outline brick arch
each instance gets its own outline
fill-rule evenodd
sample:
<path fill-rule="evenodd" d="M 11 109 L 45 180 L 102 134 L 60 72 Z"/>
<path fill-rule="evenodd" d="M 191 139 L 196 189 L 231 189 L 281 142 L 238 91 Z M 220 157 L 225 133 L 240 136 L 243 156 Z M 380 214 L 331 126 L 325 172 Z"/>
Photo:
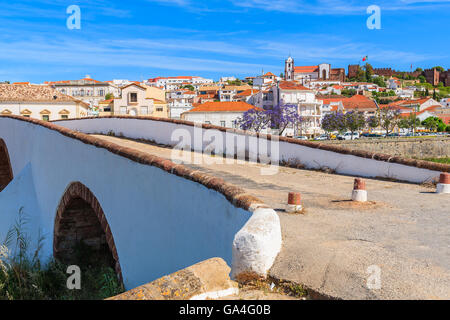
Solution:
<path fill-rule="evenodd" d="M 55 220 L 53 246 L 53 254 L 56 259 L 69 262 L 72 246 L 78 241 L 83 241 L 88 245 L 93 247 L 97 246 L 107 245 L 113 260 L 113 266 L 120 281 L 123 282 L 122 272 L 116 247 L 112 233 L 106 217 L 100 204 L 96 197 L 86 186 L 79 182 L 74 182 L 69 185 L 62 198 L 58 207 Z"/>
<path fill-rule="evenodd" d="M 3 139 L 0 139 L 0 193 L 13 179 L 13 173 L 11 165 L 10 160 L 8 149 Z"/>

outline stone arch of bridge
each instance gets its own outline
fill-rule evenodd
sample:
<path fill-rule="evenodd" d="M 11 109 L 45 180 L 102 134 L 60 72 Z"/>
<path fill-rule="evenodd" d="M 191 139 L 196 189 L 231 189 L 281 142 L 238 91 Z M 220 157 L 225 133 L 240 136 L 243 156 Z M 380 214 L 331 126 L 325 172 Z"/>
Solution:
<path fill-rule="evenodd" d="M 13 173 L 11 165 L 10 160 L 8 149 L 4 140 L 0 138 L 0 192 L 6 188 L 13 179 Z"/>
<path fill-rule="evenodd" d="M 76 265 L 80 263 L 80 259 L 74 249 L 81 243 L 90 248 L 90 251 L 98 262 L 109 264 L 115 270 L 118 277 L 121 282 L 123 281 L 122 273 L 118 255 L 114 239 L 109 225 L 103 210 L 99 202 L 93 193 L 86 186 L 79 182 L 74 182 L 69 185 L 61 199 L 57 210 L 54 227 L 53 252 L 55 259 L 64 263 Z"/>

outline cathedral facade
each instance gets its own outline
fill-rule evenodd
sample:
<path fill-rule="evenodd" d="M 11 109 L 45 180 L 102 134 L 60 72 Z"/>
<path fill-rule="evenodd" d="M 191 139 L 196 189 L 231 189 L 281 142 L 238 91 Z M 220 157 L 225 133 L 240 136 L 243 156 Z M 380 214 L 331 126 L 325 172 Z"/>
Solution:
<path fill-rule="evenodd" d="M 302 66 L 296 67 L 293 57 L 289 57 L 285 62 L 285 81 L 298 81 L 304 84 L 314 80 L 321 80 L 338 81 L 345 82 L 345 69 L 341 68 L 337 69 L 332 69 L 330 64 L 323 63 L 316 66 Z"/>

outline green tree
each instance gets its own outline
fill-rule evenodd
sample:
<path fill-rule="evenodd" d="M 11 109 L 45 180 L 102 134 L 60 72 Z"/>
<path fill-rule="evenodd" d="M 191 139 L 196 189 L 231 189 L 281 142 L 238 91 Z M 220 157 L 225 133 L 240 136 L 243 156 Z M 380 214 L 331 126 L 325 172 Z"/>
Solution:
<path fill-rule="evenodd" d="M 386 137 L 393 131 L 398 124 L 400 120 L 399 113 L 399 111 L 390 107 L 385 107 L 383 108 L 379 108 L 377 111 L 377 116 L 379 120 L 379 124 L 382 129 L 386 131 Z"/>
<path fill-rule="evenodd" d="M 374 70 L 371 64 L 367 63 L 366 63 L 364 67 L 365 75 L 365 76 L 367 80 L 371 79 L 371 78 L 374 74 Z"/>
<path fill-rule="evenodd" d="M 107 95 L 106 93 L 105 100 L 107 100 L 114 99 L 114 95 L 112 93 L 108 93 Z"/>
<path fill-rule="evenodd" d="M 438 70 L 440 72 L 445 72 L 445 69 L 441 66 L 437 66 L 432 69 L 434 69 Z"/>
<path fill-rule="evenodd" d="M 378 116 L 372 116 L 368 118 L 367 123 L 370 128 L 374 129 L 378 127 L 379 127 L 380 123 L 379 118 Z"/>
<path fill-rule="evenodd" d="M 366 124 L 365 117 L 364 113 L 359 111 L 358 112 L 358 108 L 353 111 L 348 112 L 344 115 L 345 123 L 345 127 L 350 131 L 352 135 L 352 139 L 353 139 L 354 133 L 359 131 L 364 128 Z"/>
<path fill-rule="evenodd" d="M 228 85 L 239 86 L 243 85 L 242 84 L 241 80 L 237 79 L 233 81 L 228 81 Z"/>
<path fill-rule="evenodd" d="M 422 121 L 422 125 L 426 128 L 431 131 L 436 131 L 438 128 L 440 122 L 442 122 L 443 121 L 439 118 L 435 117 L 430 117 Z"/>
<path fill-rule="evenodd" d="M 378 85 L 380 87 L 386 87 L 386 82 L 384 78 L 385 77 L 379 76 L 377 77 L 373 77 L 371 78 L 371 82 L 373 82 L 373 83 Z"/>
<path fill-rule="evenodd" d="M 187 89 L 191 91 L 195 91 L 195 90 L 194 86 L 190 85 L 186 85 L 181 88 L 186 89 Z"/>
<path fill-rule="evenodd" d="M 342 89 L 341 94 L 347 97 L 351 97 L 355 95 L 357 94 L 355 93 L 357 93 L 355 89 Z"/>
<path fill-rule="evenodd" d="M 398 127 L 404 129 L 408 129 L 411 133 L 411 131 L 414 132 L 417 127 L 421 125 L 419 118 L 418 119 L 415 113 L 411 113 L 407 118 L 401 118 L 403 119 L 399 120 Z"/>

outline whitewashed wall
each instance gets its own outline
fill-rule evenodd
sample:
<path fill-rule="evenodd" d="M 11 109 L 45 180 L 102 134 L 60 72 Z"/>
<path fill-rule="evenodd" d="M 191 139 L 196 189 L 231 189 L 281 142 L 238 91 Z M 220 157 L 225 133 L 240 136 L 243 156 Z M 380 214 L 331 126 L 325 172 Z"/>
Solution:
<path fill-rule="evenodd" d="M 333 152 L 281 141 L 277 148 L 275 144 L 267 143 L 269 150 L 273 150 L 273 158 L 277 159 L 277 153 L 280 161 L 296 160 L 309 168 L 318 169 L 326 167 L 334 170 L 340 174 L 368 177 L 379 177 L 396 179 L 416 183 L 421 183 L 438 177 L 440 172 L 401 164 L 375 160 L 361 157 Z M 167 122 L 144 119 L 104 118 L 90 119 L 59 121 L 56 124 L 85 133 L 106 133 L 112 130 L 116 135 L 122 134 L 126 137 L 137 139 L 145 139 L 172 146 L 177 145 L 180 140 L 179 136 L 184 132 L 188 132 L 192 140 L 192 148 L 197 151 L 202 151 L 210 145 L 211 138 L 206 138 L 212 134 L 221 136 L 222 140 L 226 142 L 226 133 L 217 130 L 213 132 L 189 125 L 184 125 Z M 244 146 L 236 150 L 241 153 L 249 152 L 252 156 L 252 145 L 249 141 L 257 138 L 235 133 L 228 133 L 229 137 L 236 140 L 238 136 L 245 138 Z M 224 152 L 225 142 L 216 151 Z M 266 144 L 265 139 L 258 139 L 258 143 Z"/>
<path fill-rule="evenodd" d="M 43 255 L 48 257 L 52 254 L 54 221 L 58 205 L 65 190 L 72 182 L 79 181 L 89 188 L 101 204 L 114 236 L 126 288 L 130 289 L 212 257 L 221 257 L 231 265 L 232 259 L 232 245 L 236 234 L 251 219 L 252 213 L 235 207 L 221 194 L 202 185 L 168 173 L 158 168 L 137 163 L 102 149 L 65 136 L 56 131 L 24 121 L 0 117 L 0 136 L 5 142 L 8 148 L 15 178 L 6 189 L 0 193 L 0 239 L 4 239 L 6 233 L 17 217 L 18 208 L 24 207 L 24 211 L 31 219 L 28 232 L 31 239 L 37 239 L 39 229 L 45 237 Z M 87 128 L 93 124 L 101 126 L 103 121 L 66 123 Z M 158 129 L 151 131 L 160 139 L 168 133 L 161 122 Z M 112 124 L 105 121 L 104 131 Z M 139 128 L 133 133 L 138 134 Z"/>

